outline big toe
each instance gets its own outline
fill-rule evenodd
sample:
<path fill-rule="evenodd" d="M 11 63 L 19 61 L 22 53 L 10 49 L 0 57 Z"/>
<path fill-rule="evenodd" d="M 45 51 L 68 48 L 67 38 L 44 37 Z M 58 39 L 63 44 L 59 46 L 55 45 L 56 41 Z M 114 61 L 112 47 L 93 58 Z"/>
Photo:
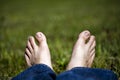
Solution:
<path fill-rule="evenodd" d="M 79 34 L 78 42 L 81 44 L 85 44 L 87 40 L 88 40 L 90 36 L 90 32 L 87 30 L 84 31 Z"/>
<path fill-rule="evenodd" d="M 39 44 L 46 43 L 46 39 L 45 35 L 41 32 L 37 32 L 35 37 L 36 37 L 37 40 Z"/>

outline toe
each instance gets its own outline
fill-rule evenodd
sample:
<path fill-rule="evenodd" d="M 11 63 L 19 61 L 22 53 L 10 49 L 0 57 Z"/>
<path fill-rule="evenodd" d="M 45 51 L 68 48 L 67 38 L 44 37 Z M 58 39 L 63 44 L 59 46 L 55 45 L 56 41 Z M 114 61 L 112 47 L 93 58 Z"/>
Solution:
<path fill-rule="evenodd" d="M 29 58 L 25 53 L 25 56 L 26 62 L 29 67 L 32 66 Z"/>
<path fill-rule="evenodd" d="M 88 62 L 88 67 L 91 67 L 93 63 L 95 56 L 95 54 L 93 54 L 91 58 Z"/>
<path fill-rule="evenodd" d="M 31 54 L 33 51 L 33 49 L 31 45 L 29 39 L 27 43 L 27 47 L 29 50 Z"/>
<path fill-rule="evenodd" d="M 90 38 L 88 42 L 87 43 L 87 44 L 90 48 L 93 44 L 95 40 L 95 36 L 91 35 L 93 36 L 90 36 Z M 95 45 L 95 44 L 94 43 L 94 45 Z"/>
<path fill-rule="evenodd" d="M 25 53 L 30 59 L 31 54 L 28 48 L 26 48 Z"/>
<path fill-rule="evenodd" d="M 31 45 L 33 49 L 35 49 L 37 45 L 36 45 L 34 37 L 30 36 L 29 39 Z"/>
<path fill-rule="evenodd" d="M 79 39 L 78 39 L 80 43 L 81 44 L 85 44 L 88 39 L 90 36 L 90 32 L 87 30 L 84 31 L 79 34 Z"/>
<path fill-rule="evenodd" d="M 37 32 L 35 37 L 36 37 L 37 40 L 40 45 L 41 43 L 46 41 L 46 39 L 45 35 L 41 32 Z"/>
<path fill-rule="evenodd" d="M 90 48 L 90 53 L 94 48 L 95 50 L 96 42 L 96 41 L 94 41 Z"/>
<path fill-rule="evenodd" d="M 93 49 L 90 54 L 88 63 L 88 67 L 91 67 L 92 64 L 95 56 L 95 49 Z"/>
<path fill-rule="evenodd" d="M 95 49 L 93 49 L 90 53 L 89 57 L 90 59 L 93 55 L 94 53 L 95 55 Z"/>

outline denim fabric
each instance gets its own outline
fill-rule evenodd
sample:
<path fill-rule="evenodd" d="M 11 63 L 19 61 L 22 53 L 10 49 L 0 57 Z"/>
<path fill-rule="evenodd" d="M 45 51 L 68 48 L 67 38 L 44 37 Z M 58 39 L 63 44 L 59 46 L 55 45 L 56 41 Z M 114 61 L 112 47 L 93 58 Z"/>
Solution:
<path fill-rule="evenodd" d="M 77 67 L 70 70 L 66 71 L 62 73 L 57 76 L 56 75 L 53 71 L 54 70 L 51 70 L 47 65 L 41 64 L 37 64 L 39 65 L 35 65 L 29 68 L 18 75 L 11 80 L 118 80 L 116 74 L 115 75 L 112 71 L 103 69 L 93 68 Z"/>
<path fill-rule="evenodd" d="M 103 69 L 95 68 L 89 68 L 81 67 L 77 67 L 75 68 L 74 68 L 68 71 L 66 71 L 62 73 L 57 76 L 56 80 L 118 80 L 116 74 L 115 75 L 112 71 Z"/>
<path fill-rule="evenodd" d="M 52 69 L 50 68 L 46 65 L 42 64 L 38 64 L 36 65 L 35 65 L 29 68 L 18 75 L 15 77 L 11 79 L 14 80 L 55 80 L 56 78 L 56 74 L 52 71 L 54 70 L 50 70 Z"/>

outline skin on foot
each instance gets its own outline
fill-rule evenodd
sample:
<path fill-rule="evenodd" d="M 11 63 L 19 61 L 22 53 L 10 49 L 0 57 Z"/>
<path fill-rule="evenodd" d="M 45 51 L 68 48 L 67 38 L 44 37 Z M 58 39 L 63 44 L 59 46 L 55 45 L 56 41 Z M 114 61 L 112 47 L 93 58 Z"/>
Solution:
<path fill-rule="evenodd" d="M 71 58 L 69 63 L 67 67 L 67 70 L 69 70 L 75 67 L 91 67 L 92 64 L 95 56 L 95 48 L 96 44 L 95 37 L 92 35 L 91 35 L 89 31 L 86 30 L 80 33 L 77 41 L 74 46 Z"/>
<path fill-rule="evenodd" d="M 41 32 L 36 33 L 36 36 L 35 37 L 38 42 L 38 44 L 35 43 L 35 41 L 34 37 L 30 36 L 27 42 L 27 44 L 25 52 L 25 58 L 28 66 L 31 67 L 32 65 L 39 64 L 45 64 L 51 68 L 52 70 L 51 59 L 50 52 L 48 47 L 45 35 Z"/>

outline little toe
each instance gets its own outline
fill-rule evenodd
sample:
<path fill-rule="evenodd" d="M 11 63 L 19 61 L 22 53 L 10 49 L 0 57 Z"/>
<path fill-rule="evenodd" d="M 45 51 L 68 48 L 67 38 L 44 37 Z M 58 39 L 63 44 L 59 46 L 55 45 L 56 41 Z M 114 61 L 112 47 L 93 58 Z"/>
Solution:
<path fill-rule="evenodd" d="M 32 66 L 29 58 L 28 55 L 25 54 L 25 58 L 26 62 L 29 67 Z"/>
<path fill-rule="evenodd" d="M 40 45 L 42 42 L 46 42 L 46 38 L 44 34 L 41 32 L 37 32 L 35 37 L 36 37 L 37 40 Z"/>
<path fill-rule="evenodd" d="M 91 67 L 92 64 L 95 56 L 95 49 L 93 49 L 90 53 L 90 54 L 88 62 L 88 67 Z"/>
<path fill-rule="evenodd" d="M 87 30 L 84 31 L 79 34 L 79 39 L 78 39 L 80 44 L 85 44 L 86 42 L 90 36 L 90 32 Z"/>
<path fill-rule="evenodd" d="M 94 53 L 88 62 L 88 67 L 91 67 L 93 63 L 95 56 L 95 55 Z"/>

